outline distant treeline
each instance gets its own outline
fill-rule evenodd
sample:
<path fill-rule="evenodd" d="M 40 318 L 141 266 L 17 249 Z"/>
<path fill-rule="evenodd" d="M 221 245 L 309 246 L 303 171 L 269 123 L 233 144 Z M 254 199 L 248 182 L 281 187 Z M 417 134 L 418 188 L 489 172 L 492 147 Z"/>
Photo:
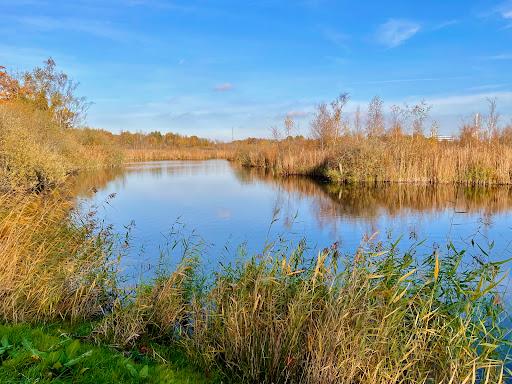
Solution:
<path fill-rule="evenodd" d="M 377 96 L 372 99 L 364 113 L 358 107 L 351 120 L 345 118 L 343 109 L 349 98 L 348 94 L 343 94 L 330 104 L 318 104 L 310 125 L 309 140 L 301 136 L 292 137 L 295 131 L 294 120 L 288 115 L 282 127 L 272 127 L 273 141 L 249 139 L 229 146 L 234 152 L 232 159 L 244 165 L 268 168 L 280 174 L 295 174 L 323 176 L 334 182 L 348 183 L 357 182 L 403 182 L 489 184 L 512 184 L 512 125 L 501 126 L 496 99 L 487 99 L 489 110 L 487 115 L 474 114 L 472 118 L 462 121 L 458 135 L 453 137 L 439 137 L 439 125 L 429 117 L 430 106 L 424 100 L 412 107 L 407 104 L 391 106 L 390 113 L 384 113 L 382 100 Z M 425 135 L 427 126 L 430 131 Z"/>
<path fill-rule="evenodd" d="M 124 161 L 228 159 L 246 166 L 261 167 L 283 175 L 297 174 L 324 177 L 338 183 L 371 182 L 401 182 L 491 184 L 512 184 L 512 124 L 501 125 L 496 99 L 487 99 L 488 114 L 476 114 L 462 121 L 457 136 L 439 138 L 439 126 L 430 116 L 431 107 L 424 99 L 416 105 L 392 105 L 387 112 L 379 96 L 374 97 L 363 112 L 360 107 L 348 117 L 344 109 L 350 95 L 344 93 L 329 104 L 323 103 L 316 106 L 307 137 L 298 134 L 292 116 L 287 116 L 282 127 L 271 127 L 271 139 L 250 138 L 229 143 L 191 136 L 155 131 L 148 133 L 123 131 L 119 134 L 82 126 L 89 104 L 84 97 L 75 96 L 78 85 L 57 69 L 53 60 L 48 58 L 43 67 L 13 75 L 0 66 L 0 189 L 40 189 L 63 182 L 68 174 L 83 168 L 120 165 Z"/>

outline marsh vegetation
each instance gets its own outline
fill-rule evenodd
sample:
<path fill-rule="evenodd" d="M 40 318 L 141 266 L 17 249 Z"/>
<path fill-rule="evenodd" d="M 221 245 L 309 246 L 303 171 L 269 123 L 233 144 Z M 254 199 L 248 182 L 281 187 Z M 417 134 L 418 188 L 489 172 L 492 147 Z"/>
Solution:
<path fill-rule="evenodd" d="M 0 316 L 1 322 L 0 379 L 49 382 L 111 380 L 165 382 L 185 382 L 193 376 L 197 381 L 271 383 L 501 383 L 512 377 L 509 367 L 509 322 L 502 284 L 507 260 L 482 259 L 471 255 L 472 247 L 458 248 L 450 240 L 419 258 L 419 242 L 400 250 L 396 241 L 383 241 L 373 236 L 365 237 L 356 251 L 345 253 L 335 242 L 309 255 L 306 240 L 288 242 L 285 237 L 267 238 L 261 252 L 247 254 L 242 246 L 230 262 L 206 268 L 204 240 L 173 232 L 151 274 L 142 275 L 130 286 L 121 273 L 121 262 L 131 238 L 118 233 L 92 211 L 79 210 L 65 183 L 69 174 L 81 169 L 119 165 L 127 154 L 135 159 L 192 158 L 229 158 L 244 165 L 268 168 L 279 174 L 323 175 L 339 184 L 372 181 L 489 184 L 510 184 L 510 127 L 500 131 L 496 122 L 483 137 L 462 131 L 458 140 L 439 143 L 434 132 L 428 139 L 422 132 L 429 108 L 425 103 L 396 110 L 397 121 L 412 129 L 408 132 L 394 123 L 391 130 L 385 125 L 380 98 L 373 99 L 368 108 L 366 130 L 349 130 L 342 117 L 348 94 L 329 105 L 319 105 L 312 126 L 312 138 L 291 137 L 293 120 L 286 118 L 283 138 L 277 128 L 273 140 L 247 140 L 228 144 L 170 134 L 112 134 L 79 126 L 88 104 L 85 99 L 75 96 L 76 84 L 55 69 L 55 62 L 48 60 L 44 67 L 16 76 L 0 70 Z M 425 189 L 417 202 L 402 190 L 392 189 L 383 197 L 394 201 L 397 195 L 413 206 L 434 197 Z M 89 359 L 121 372 L 106 379 Z M 492 207 L 508 206 L 508 192 L 501 192 Z M 320 188 L 289 180 L 286 188 Z M 481 245 L 478 252 L 489 255 L 493 247 Z M 369 200 L 376 191 L 363 189 Z M 330 193 L 340 193 L 338 184 Z"/>

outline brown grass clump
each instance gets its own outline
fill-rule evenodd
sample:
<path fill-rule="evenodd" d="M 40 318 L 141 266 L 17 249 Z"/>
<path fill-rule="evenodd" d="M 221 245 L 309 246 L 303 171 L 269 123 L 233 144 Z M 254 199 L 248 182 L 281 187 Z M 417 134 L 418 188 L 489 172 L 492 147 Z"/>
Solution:
<path fill-rule="evenodd" d="M 427 268 L 421 272 L 402 259 L 362 250 L 352 258 L 340 259 L 335 250 L 324 250 L 309 267 L 300 261 L 300 248 L 293 252 L 241 263 L 236 268 L 223 271 L 204 299 L 209 310 L 206 317 L 204 310 L 195 315 L 192 342 L 198 354 L 209 355 L 214 363 L 226 366 L 244 382 L 265 383 L 406 383 L 445 382 L 459 383 L 480 379 L 484 382 L 502 382 L 504 369 L 498 350 L 502 335 L 499 324 L 500 304 L 492 302 L 493 295 L 482 301 L 483 293 L 491 291 L 493 284 L 476 287 L 477 280 L 467 286 L 467 294 L 455 293 L 468 281 L 456 275 L 456 262 L 449 262 L 441 269 L 438 254 L 427 261 Z"/>
<path fill-rule="evenodd" d="M 223 159 L 227 159 L 233 153 L 229 150 L 206 147 L 208 148 L 178 148 L 156 149 L 124 149 L 124 159 L 127 161 L 152 161 L 175 160 L 200 160 Z"/>
<path fill-rule="evenodd" d="M 445 252 L 428 255 L 422 263 L 414 263 L 411 250 L 404 255 L 396 254 L 393 245 L 384 252 L 381 244 L 372 244 L 371 239 L 355 255 L 342 257 L 335 245 L 320 252 L 315 260 L 304 259 L 305 244 L 301 243 L 298 247 L 274 250 L 269 245 L 264 253 L 251 258 L 244 257 L 232 265 L 223 265 L 215 275 L 203 276 L 199 271 L 197 247 L 190 243 L 185 244 L 184 258 L 175 270 L 158 269 L 155 280 L 140 284 L 129 300 L 119 301 L 113 312 L 104 317 L 97 329 L 97 335 L 118 345 L 133 344 L 143 336 L 182 347 L 190 358 L 210 369 L 215 366 L 244 383 L 466 383 L 470 382 L 503 383 L 511 373 L 503 365 L 508 361 L 507 330 L 501 323 L 506 314 L 496 288 L 502 275 L 499 271 L 501 263 L 489 263 L 476 266 L 462 266 L 464 252 L 457 252 L 450 246 Z"/>
<path fill-rule="evenodd" d="M 7 190 L 15 189 L 32 190 L 41 190 L 62 183 L 66 178 L 68 174 L 79 169 L 117 164 L 121 163 L 120 151 L 108 143 L 104 137 L 99 143 L 88 143 L 85 137 L 90 131 L 85 130 L 63 129 L 54 122 L 46 111 L 36 109 L 22 103 L 0 103 L 0 189 Z"/>
<path fill-rule="evenodd" d="M 56 193 L 44 195 L 10 193 L 0 195 L 0 319 L 11 322 L 50 321 L 58 318 L 77 319 L 89 318 L 101 312 L 102 308 L 111 300 L 114 274 L 109 266 L 109 256 L 108 233 L 101 231 L 93 231 L 94 222 L 91 215 L 83 221 L 72 219 L 73 201 Z"/>
<path fill-rule="evenodd" d="M 475 185 L 512 184 L 512 148 L 506 136 L 493 138 L 491 141 L 467 140 L 462 139 L 451 142 L 440 142 L 435 138 L 428 138 L 416 135 L 412 141 L 410 135 L 367 137 L 348 134 L 341 137 L 329 147 L 320 149 L 315 141 L 301 138 L 284 140 L 264 145 L 240 145 L 231 159 L 243 165 L 272 169 L 281 174 L 288 175 L 292 174 L 322 176 L 339 183 L 367 182 L 420 183 L 459 183 Z"/>

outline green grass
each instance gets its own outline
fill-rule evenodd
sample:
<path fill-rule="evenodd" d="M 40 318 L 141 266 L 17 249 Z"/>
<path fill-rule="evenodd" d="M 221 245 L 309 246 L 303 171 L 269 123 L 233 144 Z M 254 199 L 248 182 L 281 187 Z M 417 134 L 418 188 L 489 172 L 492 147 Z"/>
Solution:
<path fill-rule="evenodd" d="M 4 338 L 12 347 L 0 356 L 0 382 L 5 383 L 109 383 L 221 383 L 220 375 L 216 372 L 210 373 L 189 363 L 187 357 L 180 351 L 172 347 L 159 345 L 155 343 L 141 343 L 139 347 L 121 352 L 104 345 L 98 345 L 87 341 L 90 324 L 84 324 L 78 328 L 55 323 L 51 325 L 30 326 L 25 324 L 12 326 L 0 324 L 0 339 Z M 53 368 L 54 364 L 48 357 L 51 352 L 65 351 L 73 342 L 81 339 L 76 356 L 86 354 L 80 361 L 68 368 Z M 26 347 L 32 345 L 33 351 Z M 34 352 L 41 353 L 40 358 Z"/>

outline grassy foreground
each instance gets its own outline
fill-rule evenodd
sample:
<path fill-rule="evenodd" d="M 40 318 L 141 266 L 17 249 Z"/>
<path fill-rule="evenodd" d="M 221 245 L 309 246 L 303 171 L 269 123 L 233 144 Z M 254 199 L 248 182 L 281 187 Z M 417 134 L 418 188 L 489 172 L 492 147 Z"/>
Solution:
<path fill-rule="evenodd" d="M 212 382 L 205 374 L 189 364 L 185 355 L 173 349 L 149 343 L 129 351 L 116 351 L 108 346 L 91 343 L 88 339 L 89 329 L 84 326 L 76 328 L 62 322 L 57 324 L 33 326 L 26 325 L 0 326 L 1 343 L 0 348 L 0 382 L 5 383 L 128 383 L 203 383 Z M 210 378 L 217 379 L 211 373 Z"/>
<path fill-rule="evenodd" d="M 205 273 L 201 262 L 202 248 L 194 239 L 178 239 L 180 247 L 169 247 L 169 257 L 182 261 L 172 270 L 164 257 L 151 276 L 132 289 L 125 288 L 119 274 L 118 257 L 123 248 L 117 237 L 95 219 L 94 213 L 78 215 L 68 197 L 55 194 L 38 195 L 16 194 L 2 195 L 0 207 L 0 309 L 2 335 L 7 335 L 2 348 L 26 354 L 19 361 L 6 350 L 1 357 L 0 377 L 35 377 L 44 382 L 126 382 L 129 376 L 136 382 L 182 382 L 176 366 L 168 366 L 159 358 L 137 365 L 124 359 L 149 346 L 167 361 L 172 361 L 158 351 L 187 359 L 186 368 L 197 373 L 197 382 L 302 383 L 471 383 L 504 383 L 512 374 L 507 368 L 509 345 L 505 311 L 499 286 L 501 262 L 464 265 L 464 251 L 456 251 L 449 242 L 446 248 L 422 258 L 415 255 L 415 248 L 400 252 L 396 244 L 382 245 L 369 238 L 355 255 L 342 255 L 335 243 L 312 259 L 306 259 L 304 241 L 295 247 L 270 243 L 260 255 L 243 255 L 231 265 L 218 266 L 215 273 Z M 92 369 L 97 365 L 114 369 L 118 376 L 102 377 L 103 371 Z M 72 358 L 64 351 L 79 337 L 81 342 Z M 64 365 L 90 350 L 98 351 L 71 366 Z M 70 338 L 60 338 L 59 326 L 64 321 Z M 41 323 L 48 328 L 20 325 Z M 56 365 L 54 347 L 61 351 Z M 107 350 L 107 345 L 119 352 Z"/>

